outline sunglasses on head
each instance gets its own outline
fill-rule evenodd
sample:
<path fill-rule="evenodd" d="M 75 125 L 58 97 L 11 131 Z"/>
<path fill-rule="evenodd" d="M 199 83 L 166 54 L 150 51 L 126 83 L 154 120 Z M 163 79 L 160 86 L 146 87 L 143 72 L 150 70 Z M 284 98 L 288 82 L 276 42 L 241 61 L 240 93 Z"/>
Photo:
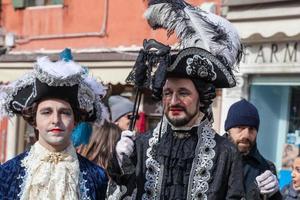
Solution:
<path fill-rule="evenodd" d="M 135 115 L 129 114 L 128 113 L 127 118 L 130 120 L 132 120 L 134 116 Z M 140 115 L 135 116 L 136 118 L 137 121 L 140 117 Z"/>

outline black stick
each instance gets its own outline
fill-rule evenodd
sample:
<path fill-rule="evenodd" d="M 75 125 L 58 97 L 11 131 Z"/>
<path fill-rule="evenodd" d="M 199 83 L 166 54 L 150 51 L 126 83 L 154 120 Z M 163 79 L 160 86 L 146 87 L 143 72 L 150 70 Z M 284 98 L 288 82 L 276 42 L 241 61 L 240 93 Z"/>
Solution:
<path fill-rule="evenodd" d="M 129 129 L 131 131 L 135 130 L 134 129 L 138 114 L 139 107 L 141 99 L 141 97 L 142 93 L 138 87 L 137 86 L 136 90 L 135 94 L 136 93 L 134 104 L 133 111 L 132 110 L 133 115 L 130 122 Z"/>

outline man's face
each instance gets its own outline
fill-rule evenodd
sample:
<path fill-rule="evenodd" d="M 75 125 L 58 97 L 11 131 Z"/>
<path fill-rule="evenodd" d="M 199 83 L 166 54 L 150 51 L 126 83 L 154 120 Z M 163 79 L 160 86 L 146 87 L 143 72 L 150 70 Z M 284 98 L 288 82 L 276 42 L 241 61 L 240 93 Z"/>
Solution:
<path fill-rule="evenodd" d="M 130 121 L 130 117 L 128 116 L 132 116 L 132 112 L 128 113 L 124 115 L 115 122 L 115 124 L 119 126 L 122 131 L 127 130 L 129 129 Z"/>
<path fill-rule="evenodd" d="M 37 108 L 36 119 L 36 128 L 39 133 L 39 140 L 40 144 L 51 151 L 61 151 L 65 149 L 70 143 L 70 137 L 73 129 L 75 125 L 74 114 L 72 109 L 69 103 L 63 100 L 57 99 L 47 99 L 49 100 L 44 100 L 39 103 Z"/>
<path fill-rule="evenodd" d="M 234 127 L 228 130 L 229 135 L 229 139 L 237 146 L 239 151 L 243 154 L 245 155 L 249 153 L 249 152 L 255 144 L 256 142 L 257 131 L 254 127 L 244 126 L 237 126 L 239 127 Z"/>
<path fill-rule="evenodd" d="M 300 191 L 300 157 L 296 157 L 293 164 L 292 173 L 292 179 L 293 187 L 295 190 Z"/>
<path fill-rule="evenodd" d="M 200 113 L 199 108 L 200 104 L 199 99 L 199 95 L 193 83 L 190 79 L 180 78 L 168 78 L 164 86 L 163 91 L 163 97 L 164 113 L 171 124 L 176 127 L 185 126 L 190 126 L 194 125 Z"/>

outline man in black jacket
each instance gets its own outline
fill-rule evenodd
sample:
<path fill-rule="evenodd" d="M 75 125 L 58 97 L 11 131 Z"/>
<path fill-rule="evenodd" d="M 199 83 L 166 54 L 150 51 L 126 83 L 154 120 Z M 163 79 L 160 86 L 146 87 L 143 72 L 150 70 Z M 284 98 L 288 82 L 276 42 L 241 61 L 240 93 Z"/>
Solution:
<path fill-rule="evenodd" d="M 140 74 L 147 71 L 153 67 L 152 63 L 158 60 L 159 64 L 154 76 L 150 80 L 152 84 L 152 91 L 155 96 L 162 99 L 163 111 L 161 120 L 153 131 L 140 135 L 134 140 L 134 133 L 130 131 L 123 131 L 121 137 L 116 146 L 116 156 L 108 170 L 110 177 L 121 186 L 123 193 L 121 199 L 129 199 L 170 200 L 194 200 L 198 199 L 209 200 L 239 200 L 244 199 L 243 178 L 243 171 L 241 157 L 236 147 L 229 141 L 215 132 L 212 127 L 212 117 L 211 104 L 216 95 L 215 88 L 226 88 L 235 86 L 235 79 L 231 69 L 239 61 L 241 48 L 238 36 L 230 37 L 237 34 L 226 20 L 226 25 L 215 28 L 219 26 L 220 22 L 208 22 L 214 24 L 212 32 L 216 34 L 215 40 L 220 44 L 231 43 L 225 46 L 215 47 L 212 43 L 210 48 L 192 46 L 188 46 L 176 53 L 169 52 L 161 54 L 163 48 L 152 40 L 146 41 L 143 49 L 139 53 L 132 76 L 133 81 L 137 86 L 141 77 L 150 77 L 146 74 Z M 128 156 L 135 167 L 134 171 L 125 169 L 124 159 Z M 218 17 L 202 10 L 201 14 L 205 15 L 204 20 L 216 18 Z M 148 51 L 148 44 L 155 44 L 156 52 Z M 160 8 L 161 4 L 155 5 L 153 9 Z M 187 9 L 196 9 L 187 5 Z M 166 2 L 164 6 L 172 6 Z M 154 60 L 147 60 L 157 56 Z"/>
<path fill-rule="evenodd" d="M 253 200 L 265 199 L 269 199 L 273 200 L 282 199 L 279 189 L 278 181 L 276 175 L 276 169 L 273 163 L 265 159 L 260 153 L 257 148 L 256 143 L 256 139 L 260 121 L 258 112 L 255 106 L 246 100 L 242 99 L 231 106 L 228 113 L 227 118 L 225 122 L 225 129 L 227 132 L 227 136 L 237 147 L 239 151 L 242 155 L 243 166 L 244 172 L 244 186 L 246 194 L 246 198 Z"/>
<path fill-rule="evenodd" d="M 206 12 L 190 5 L 184 1 L 175 1 L 149 0 L 149 6 L 145 14 L 149 23 L 154 29 L 160 27 L 167 28 L 169 33 L 176 32 L 182 45 L 178 53 L 170 53 L 170 48 L 153 40 L 145 40 L 134 67 L 127 80 L 131 81 L 138 88 L 148 87 L 152 90 L 152 94 L 158 99 L 162 99 L 163 111 L 161 120 L 153 131 L 140 135 L 133 141 L 133 131 L 123 131 L 122 135 L 116 146 L 116 158 L 109 169 L 110 177 L 125 188 L 127 192 L 127 197 L 136 191 L 135 199 L 164 200 L 193 200 L 197 199 L 210 200 L 242 200 L 245 194 L 242 185 L 243 178 L 241 157 L 235 146 L 225 138 L 216 133 L 212 128 L 212 117 L 211 104 L 216 95 L 215 88 L 225 88 L 234 87 L 236 83 L 232 70 L 241 59 L 242 47 L 236 29 L 225 19 L 211 13 Z M 124 169 L 124 155 L 128 156 L 136 168 L 132 171 Z M 156 68 L 155 73 L 151 73 L 151 70 Z"/>

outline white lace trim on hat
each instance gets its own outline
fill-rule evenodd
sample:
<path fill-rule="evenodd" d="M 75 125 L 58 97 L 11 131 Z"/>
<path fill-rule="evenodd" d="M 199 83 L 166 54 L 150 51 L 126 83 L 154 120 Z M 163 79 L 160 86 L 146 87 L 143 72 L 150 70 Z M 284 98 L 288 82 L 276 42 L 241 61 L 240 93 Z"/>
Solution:
<path fill-rule="evenodd" d="M 108 119 L 108 113 L 106 108 L 101 102 L 101 98 L 105 96 L 106 92 L 106 87 L 88 74 L 88 70 L 73 61 L 63 61 L 51 62 L 48 57 L 42 57 L 37 59 L 37 62 L 34 66 L 34 70 L 8 85 L 4 85 L 0 86 L 0 118 L 7 116 L 12 117 L 15 113 L 10 107 L 12 103 L 15 109 L 19 111 L 28 106 L 27 103 L 36 93 L 34 85 L 36 79 L 50 86 L 58 87 L 63 86 L 69 86 L 78 85 L 78 101 L 80 109 L 85 110 L 91 116 L 95 114 L 97 123 L 101 123 L 104 119 Z M 28 96 L 26 101 L 22 104 L 16 101 L 12 102 L 15 96 L 17 95 L 19 91 L 30 85 L 33 85 L 32 93 Z"/>

